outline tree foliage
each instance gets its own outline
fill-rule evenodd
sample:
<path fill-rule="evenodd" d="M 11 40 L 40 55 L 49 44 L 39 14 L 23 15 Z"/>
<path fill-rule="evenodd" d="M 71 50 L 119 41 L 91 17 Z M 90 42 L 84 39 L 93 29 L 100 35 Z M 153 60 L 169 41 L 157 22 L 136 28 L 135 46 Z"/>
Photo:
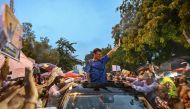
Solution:
<path fill-rule="evenodd" d="M 49 41 L 48 37 L 40 37 L 40 41 L 37 41 L 35 37 L 36 37 L 34 32 L 32 29 L 32 25 L 33 24 L 25 22 L 27 23 L 23 23 L 23 32 L 24 30 L 23 37 L 23 46 L 22 50 L 25 54 L 27 56 L 33 58 L 36 62 L 37 63 L 51 63 L 59 66 L 63 68 L 64 71 L 72 70 L 73 66 L 78 65 L 76 64 L 81 64 L 81 61 L 78 59 L 73 55 L 75 52 L 76 51 L 74 47 L 72 46 L 77 43 L 71 43 L 67 40 L 63 38 L 60 38 L 57 42 L 57 47 L 53 48 L 49 45 Z"/>
<path fill-rule="evenodd" d="M 113 37 L 117 41 L 118 38 L 122 38 L 122 46 L 126 56 L 125 63 L 136 65 L 146 63 L 147 61 L 156 63 L 157 64 L 174 57 L 178 57 L 184 55 L 190 55 L 189 49 L 190 51 L 189 46 L 186 40 L 182 34 L 183 29 L 190 31 L 190 27 L 189 25 L 190 21 L 190 17 L 189 19 L 190 11 L 189 7 L 190 1 L 188 0 L 124 0 L 121 6 L 116 9 L 119 10 L 121 14 L 121 19 L 120 23 L 114 26 L 112 31 Z"/>
<path fill-rule="evenodd" d="M 59 64 L 57 64 L 63 68 L 63 69 L 67 71 L 72 70 L 73 66 L 75 66 L 77 64 L 82 64 L 82 62 L 80 60 L 76 59 L 76 56 L 73 56 L 73 52 L 74 54 L 76 50 L 74 50 L 76 49 L 72 46 L 77 43 L 71 43 L 67 40 L 63 38 L 61 38 L 56 42 L 57 46 L 57 51 L 58 51 L 60 55 L 59 60 Z"/>

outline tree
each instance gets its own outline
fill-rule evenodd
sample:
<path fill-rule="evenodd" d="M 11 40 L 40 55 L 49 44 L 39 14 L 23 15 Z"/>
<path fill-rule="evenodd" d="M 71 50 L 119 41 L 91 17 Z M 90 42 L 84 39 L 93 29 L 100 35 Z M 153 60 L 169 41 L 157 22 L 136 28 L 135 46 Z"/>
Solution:
<path fill-rule="evenodd" d="M 34 32 L 32 29 L 32 24 L 30 23 L 23 23 L 23 46 L 22 50 L 26 56 L 33 58 L 37 63 L 46 63 L 48 62 L 54 64 L 58 64 L 59 58 L 59 54 L 56 49 L 51 49 L 53 48 L 49 45 L 49 41 L 48 37 L 42 37 L 41 36 L 40 41 L 36 41 L 35 37 L 35 33 Z"/>
<path fill-rule="evenodd" d="M 25 55 L 34 59 L 38 63 L 51 63 L 59 66 L 63 68 L 63 70 L 67 71 L 72 70 L 73 66 L 77 65 L 78 64 L 82 64 L 82 61 L 76 58 L 77 56 L 74 55 L 75 51 L 76 51 L 74 47 L 72 46 L 77 43 L 71 43 L 67 40 L 63 38 L 61 38 L 56 42 L 57 46 L 56 48 L 51 48 L 53 47 L 49 45 L 49 40 L 47 36 L 45 37 L 40 37 L 40 41 L 35 40 L 35 34 L 33 30 L 32 29 L 32 24 L 30 23 L 23 23 L 23 32 L 24 30 L 23 37 L 23 46 L 22 50 L 25 54 Z"/>
<path fill-rule="evenodd" d="M 181 33 L 184 28 L 187 30 L 189 29 L 190 18 L 188 17 L 190 13 L 189 12 L 189 0 L 132 0 L 124 0 L 122 4 L 118 9 L 121 14 L 121 19 L 120 23 L 113 27 L 113 35 L 115 39 L 115 34 L 122 38 L 122 45 L 126 55 L 126 63 L 137 65 L 141 63 L 146 63 L 147 61 L 156 63 L 157 64 L 174 57 L 177 57 L 183 55 L 190 55 L 189 49 L 190 51 L 189 46 L 186 40 Z"/>
<path fill-rule="evenodd" d="M 62 67 L 63 70 L 67 71 L 72 70 L 73 66 L 77 65 L 78 64 L 82 64 L 82 61 L 78 59 L 75 58 L 77 57 L 72 55 L 76 52 L 74 51 L 76 51 L 74 47 L 72 46 L 77 43 L 70 43 L 67 39 L 61 38 L 56 42 L 57 46 L 57 50 L 59 53 L 59 63 L 58 65 Z"/>
<path fill-rule="evenodd" d="M 34 48 L 35 44 L 34 46 L 35 42 L 35 34 L 33 30 L 32 29 L 32 24 L 27 22 L 25 23 L 23 23 L 23 46 L 22 50 L 25 54 L 25 55 L 34 59 L 37 57 L 35 52 L 34 51 L 35 49 Z"/>

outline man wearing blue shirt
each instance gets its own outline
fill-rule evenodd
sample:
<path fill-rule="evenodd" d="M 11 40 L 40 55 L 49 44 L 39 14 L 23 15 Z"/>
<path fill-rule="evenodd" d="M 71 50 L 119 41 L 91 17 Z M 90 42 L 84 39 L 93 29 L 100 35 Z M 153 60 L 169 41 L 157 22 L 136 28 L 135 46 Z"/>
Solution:
<path fill-rule="evenodd" d="M 106 83 L 107 79 L 106 74 L 105 65 L 109 60 L 109 59 L 114 52 L 120 47 L 120 41 L 119 39 L 119 44 L 105 55 L 105 56 L 102 57 L 101 49 L 97 48 L 93 50 L 93 59 L 89 60 L 84 68 L 84 71 L 88 73 L 87 76 L 88 74 L 88 78 L 90 82 L 97 83 Z"/>

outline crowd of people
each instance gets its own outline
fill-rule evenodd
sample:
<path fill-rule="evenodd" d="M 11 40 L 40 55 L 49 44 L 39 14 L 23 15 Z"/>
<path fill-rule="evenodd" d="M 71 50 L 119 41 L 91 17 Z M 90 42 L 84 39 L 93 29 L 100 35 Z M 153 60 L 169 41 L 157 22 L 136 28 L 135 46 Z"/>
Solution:
<path fill-rule="evenodd" d="M 61 75 L 60 70 L 60 68 L 56 67 L 54 67 L 50 72 L 49 71 L 50 75 L 42 78 L 41 73 L 35 66 L 33 69 L 27 68 L 25 70 L 25 77 L 23 77 L 12 79 L 6 77 L 9 73 L 8 57 L 6 59 L 3 66 L 1 67 L 0 72 L 0 109 L 30 109 L 43 108 L 47 106 L 52 107 L 57 107 L 59 102 L 61 98 L 69 87 L 75 87 L 79 81 L 83 81 L 80 79 L 84 76 L 80 75 L 81 76 L 73 78 L 71 77 L 65 77 L 63 73 Z"/>
<path fill-rule="evenodd" d="M 56 66 L 53 67 L 45 73 L 40 70 L 38 65 L 33 65 L 35 66 L 31 69 L 32 68 L 26 68 L 25 71 L 25 77 L 23 77 L 12 79 L 7 76 L 10 72 L 9 67 L 9 59 L 10 58 L 6 57 L 4 64 L 0 69 L 0 108 L 5 109 L 27 109 L 42 108 L 46 106 L 51 107 L 57 107 L 59 103 L 61 98 L 69 87 L 74 87 L 78 84 L 75 84 L 81 82 L 86 79 L 89 75 L 80 75 L 77 77 L 69 77 L 64 74 L 61 69 Z M 103 77 L 100 82 L 106 82 L 106 72 L 104 67 L 110 56 L 115 52 L 118 47 L 117 47 L 113 49 L 105 56 L 104 61 L 103 65 L 98 65 L 99 63 L 96 64 L 100 67 L 102 66 L 103 70 L 102 74 L 99 76 L 103 75 Z M 95 56 L 99 57 L 97 58 L 101 58 L 101 54 L 99 54 Z M 97 52 L 101 51 L 99 50 L 101 49 L 96 49 Z M 45 76 L 42 75 L 47 75 Z"/>
<path fill-rule="evenodd" d="M 67 78 L 59 74 L 60 69 L 56 67 L 52 69 L 51 73 L 48 77 L 44 78 L 38 78 L 40 77 L 35 75 L 38 75 L 32 72 L 36 70 L 36 68 L 32 69 L 26 68 L 26 73 L 24 78 L 20 78 L 7 80 L 6 76 L 9 72 L 9 68 L 7 58 L 4 64 L 1 69 L 1 74 L 0 79 L 1 83 L 0 94 L 0 105 L 2 109 L 27 109 L 42 108 L 46 106 L 58 106 L 60 101 L 61 97 L 70 86 L 74 87 L 78 85 L 76 84 L 83 81 L 87 81 L 88 78 L 85 78 L 84 75 L 77 78 Z M 159 109 L 182 109 L 186 108 L 186 109 L 190 108 L 190 87 L 189 82 L 184 73 L 189 71 L 182 72 L 178 75 L 172 76 L 167 75 L 163 72 L 158 72 L 158 68 L 155 68 L 154 65 L 149 64 L 147 67 L 135 73 L 133 72 L 124 72 L 110 73 L 107 77 L 107 81 L 113 81 L 116 83 L 122 83 L 128 88 L 129 86 L 134 89 L 138 92 L 142 92 L 146 95 L 148 100 L 155 106 Z M 172 74 L 177 73 L 175 72 L 171 72 Z M 83 80 L 80 79 L 83 78 Z"/>
<path fill-rule="evenodd" d="M 176 72 L 174 71 L 169 71 L 161 72 L 153 65 L 149 64 L 143 69 L 135 73 L 133 72 L 124 73 L 126 72 L 119 72 L 115 74 L 116 75 L 111 74 L 107 76 L 107 79 L 113 81 L 117 83 L 123 83 L 126 87 L 130 87 L 129 86 L 138 92 L 141 92 L 145 94 L 147 98 L 151 103 L 153 105 L 157 107 L 155 108 L 162 109 L 189 109 L 190 107 L 190 86 L 189 81 L 186 75 L 189 71 L 188 69 L 176 74 Z M 170 75 L 167 74 L 170 73 Z"/>
<path fill-rule="evenodd" d="M 18 78 L 14 79 L 6 78 L 9 73 L 9 60 L 7 57 L 3 65 L 0 69 L 0 109 L 27 109 L 44 108 L 45 106 L 52 107 L 57 107 L 59 104 L 61 99 L 65 93 L 70 87 L 74 87 L 78 84 L 86 81 L 94 83 L 101 84 L 105 83 L 108 81 L 114 81 L 115 83 L 119 83 L 123 84 L 127 88 L 132 88 L 138 92 L 141 92 L 145 94 L 148 100 L 154 106 L 159 109 L 182 109 L 186 108 L 186 109 L 190 108 L 190 84 L 188 79 L 186 75 L 190 71 L 189 66 L 187 63 L 183 71 L 179 73 L 172 71 L 167 71 L 169 72 L 164 71 L 160 72 L 159 68 L 152 64 L 148 64 L 144 67 L 136 72 L 137 73 L 131 72 L 126 73 L 124 72 L 110 73 L 106 73 L 105 69 L 105 65 L 109 60 L 112 54 L 117 50 L 120 45 L 120 41 L 118 45 L 110 51 L 103 57 L 101 55 L 101 50 L 97 48 L 93 51 L 94 55 L 93 59 L 88 61 L 85 67 L 84 66 L 85 75 L 81 75 L 73 77 L 65 76 L 61 69 L 56 66 L 51 68 L 47 73 L 48 75 L 44 76 L 45 73 L 42 73 L 38 66 L 34 66 L 32 69 L 28 68 L 25 69 L 25 77 Z"/>

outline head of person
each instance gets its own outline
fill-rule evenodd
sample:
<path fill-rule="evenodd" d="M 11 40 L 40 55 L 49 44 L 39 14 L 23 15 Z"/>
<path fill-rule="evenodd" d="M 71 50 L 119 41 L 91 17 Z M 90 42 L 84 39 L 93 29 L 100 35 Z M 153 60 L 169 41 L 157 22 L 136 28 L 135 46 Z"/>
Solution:
<path fill-rule="evenodd" d="M 164 85 L 160 84 L 158 86 L 157 84 L 156 91 L 157 95 L 159 95 L 159 97 L 166 100 L 168 96 L 168 91 L 166 91 Z"/>
<path fill-rule="evenodd" d="M 143 79 L 146 80 L 147 85 L 150 85 L 154 80 L 154 75 L 151 75 L 153 74 L 149 72 L 145 72 L 143 76 Z"/>
<path fill-rule="evenodd" d="M 189 103 L 190 103 L 190 90 L 188 90 L 183 94 L 182 99 L 182 101 L 185 105 Z M 190 107 L 190 105 L 188 106 L 189 107 Z M 187 106 L 186 106 L 186 107 L 187 107 Z"/>
<path fill-rule="evenodd" d="M 93 51 L 93 57 L 95 60 L 99 60 L 102 56 L 102 50 L 98 48 L 95 48 Z"/>
<path fill-rule="evenodd" d="M 54 82 L 57 86 L 61 88 L 62 87 L 66 84 L 64 83 L 65 79 L 61 76 L 57 76 L 54 80 Z"/>

